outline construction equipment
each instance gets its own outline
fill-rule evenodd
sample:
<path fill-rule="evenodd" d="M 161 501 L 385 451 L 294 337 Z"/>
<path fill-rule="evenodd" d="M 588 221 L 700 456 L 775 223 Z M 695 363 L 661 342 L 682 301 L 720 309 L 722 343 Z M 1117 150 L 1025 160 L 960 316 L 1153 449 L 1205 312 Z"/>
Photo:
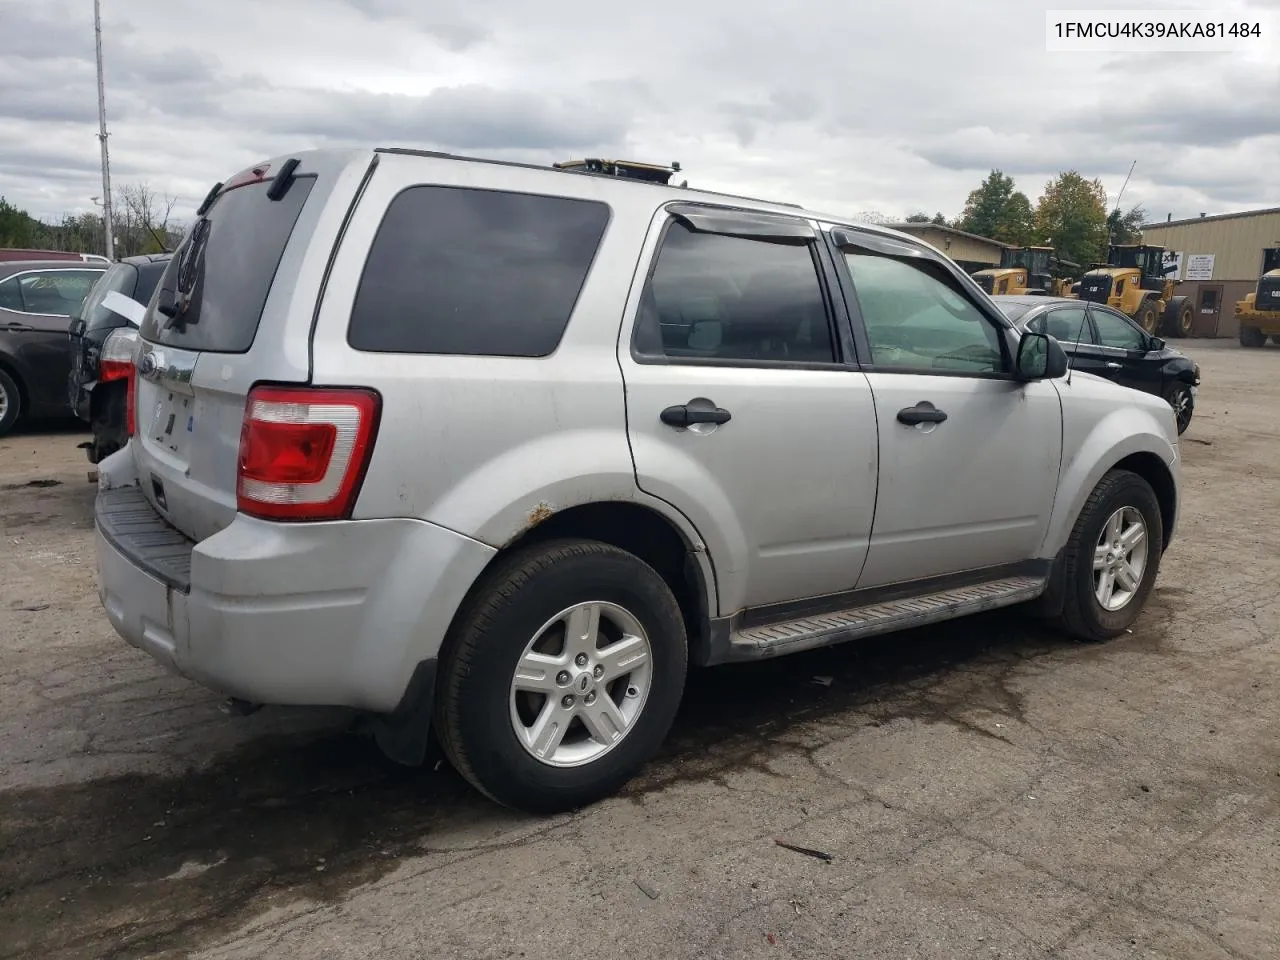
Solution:
<path fill-rule="evenodd" d="M 1067 264 L 1056 257 L 1052 247 L 1044 246 L 1007 247 L 1002 252 L 999 266 L 979 270 L 972 274 L 973 279 L 988 293 L 994 295 L 1045 295 L 1062 296 L 1070 288 L 1071 280 L 1057 275 Z"/>
<path fill-rule="evenodd" d="M 1280 344 L 1280 246 L 1263 249 L 1263 259 L 1260 276 L 1255 290 L 1235 304 L 1235 313 L 1239 322 L 1239 343 L 1246 347 L 1262 347 L 1269 335 L 1273 343 Z"/>
<path fill-rule="evenodd" d="M 1164 264 L 1164 248 L 1147 245 L 1113 244 L 1109 246 L 1107 264 L 1096 264 L 1081 277 L 1077 295 L 1080 299 L 1107 305 L 1131 317 L 1149 334 L 1154 336 L 1162 331 L 1173 338 L 1190 336 L 1194 317 L 1191 297 L 1173 295 L 1177 280 L 1167 275 L 1177 267 Z"/>
<path fill-rule="evenodd" d="M 681 166 L 677 161 L 667 166 L 631 161 L 589 158 L 553 163 L 554 168 L 581 172 L 637 179 L 649 182 L 667 184 L 674 173 L 680 172 Z"/>

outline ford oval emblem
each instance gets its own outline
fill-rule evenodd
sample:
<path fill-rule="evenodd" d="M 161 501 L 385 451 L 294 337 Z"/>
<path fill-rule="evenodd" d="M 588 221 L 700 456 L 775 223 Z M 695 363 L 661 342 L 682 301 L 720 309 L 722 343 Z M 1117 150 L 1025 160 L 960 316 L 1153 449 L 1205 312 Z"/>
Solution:
<path fill-rule="evenodd" d="M 152 377 L 157 373 L 158 363 L 154 353 L 149 352 L 142 357 L 139 366 L 139 374 L 143 377 L 148 379 Z"/>

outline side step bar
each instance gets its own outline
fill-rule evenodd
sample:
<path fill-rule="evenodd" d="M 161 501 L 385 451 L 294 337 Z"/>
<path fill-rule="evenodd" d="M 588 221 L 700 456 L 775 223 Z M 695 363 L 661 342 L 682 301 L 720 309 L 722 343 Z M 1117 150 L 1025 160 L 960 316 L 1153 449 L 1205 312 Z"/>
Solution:
<path fill-rule="evenodd" d="M 873 603 L 833 612 L 769 624 L 736 629 L 731 632 L 728 659 L 734 661 L 752 660 L 790 653 L 925 625 L 1037 599 L 1046 589 L 1048 579 L 1041 577 L 1015 576 L 964 587 L 947 589 L 914 597 Z"/>

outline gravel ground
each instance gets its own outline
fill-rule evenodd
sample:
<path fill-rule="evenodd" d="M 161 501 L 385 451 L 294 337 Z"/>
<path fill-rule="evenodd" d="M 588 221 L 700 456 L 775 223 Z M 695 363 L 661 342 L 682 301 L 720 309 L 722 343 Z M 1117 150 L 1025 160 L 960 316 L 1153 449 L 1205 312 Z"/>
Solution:
<path fill-rule="evenodd" d="M 1010 612 L 865 643 L 695 675 L 665 753 L 620 796 L 573 815 L 534 820 L 484 802 L 442 764 L 411 772 L 384 763 L 343 712 L 266 709 L 247 718 L 224 715 L 217 698 L 169 674 L 116 638 L 100 612 L 93 580 L 92 487 L 75 427 L 40 425 L 0 443 L 0 957 L 506 957 L 1227 958 L 1280 957 L 1280 481 L 1280 349 L 1243 350 L 1228 342 L 1188 343 L 1206 376 L 1199 408 L 1184 442 L 1185 511 L 1150 604 L 1131 634 L 1104 646 L 1073 645 Z M 825 861 L 775 845 L 775 838 L 828 853 Z"/>

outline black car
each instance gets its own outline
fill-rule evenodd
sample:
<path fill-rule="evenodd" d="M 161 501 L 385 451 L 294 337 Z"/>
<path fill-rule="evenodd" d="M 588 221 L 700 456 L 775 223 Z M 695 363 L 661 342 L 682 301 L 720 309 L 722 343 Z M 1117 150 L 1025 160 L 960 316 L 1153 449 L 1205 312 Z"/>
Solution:
<path fill-rule="evenodd" d="M 9 431 L 21 416 L 35 418 L 67 415 L 65 384 L 70 362 L 67 337 L 71 316 L 78 312 L 91 287 L 108 266 L 104 264 L 64 260 L 0 262 L 0 437 Z"/>
<path fill-rule="evenodd" d="M 138 327 L 124 316 L 103 304 L 110 293 L 116 292 L 145 306 L 150 299 L 170 259 L 170 253 L 130 257 L 113 264 L 94 286 L 70 325 L 71 369 L 68 385 L 70 405 L 76 416 L 92 426 L 93 439 L 85 445 L 90 462 L 97 463 L 124 445 L 128 438 L 127 391 Z"/>
<path fill-rule="evenodd" d="M 1107 378 L 1120 384 L 1164 397 L 1175 410 L 1179 434 L 1186 430 L 1192 418 L 1200 377 L 1199 366 L 1183 354 L 1167 346 L 1163 339 L 1148 334 L 1133 320 L 1109 307 L 1072 298 L 1036 296 L 994 296 L 993 300 L 1015 325 L 1034 332 L 1046 333 L 1058 340 L 1068 355 L 1073 369 Z"/>

